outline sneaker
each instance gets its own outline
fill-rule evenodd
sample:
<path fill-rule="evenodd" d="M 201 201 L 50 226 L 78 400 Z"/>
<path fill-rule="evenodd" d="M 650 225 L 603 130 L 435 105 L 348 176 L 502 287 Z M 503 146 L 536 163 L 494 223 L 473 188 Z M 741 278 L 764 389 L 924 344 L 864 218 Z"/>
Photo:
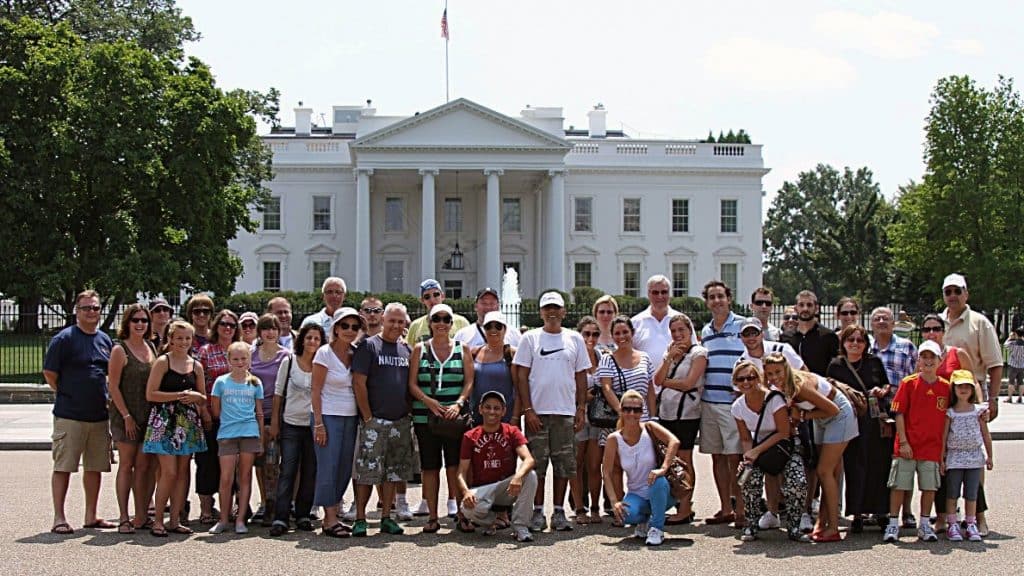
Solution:
<path fill-rule="evenodd" d="M 938 540 L 937 536 L 929 524 L 925 521 L 918 529 L 918 540 L 926 542 L 934 542 Z"/>
<path fill-rule="evenodd" d="M 764 530 L 779 528 L 781 525 L 779 517 L 771 511 L 766 511 L 758 521 L 758 528 Z"/>
<path fill-rule="evenodd" d="M 894 543 L 898 541 L 899 537 L 899 531 L 900 529 L 898 525 L 890 523 L 891 524 L 886 525 L 883 535 L 883 542 Z"/>
<path fill-rule="evenodd" d="M 800 531 L 806 533 L 810 532 L 814 529 L 814 524 L 810 514 L 805 512 L 801 516 L 799 526 Z"/>
<path fill-rule="evenodd" d="M 342 519 L 347 522 L 351 522 L 355 521 L 356 517 L 356 503 L 352 502 L 349 507 L 347 512 L 342 515 Z"/>
<path fill-rule="evenodd" d="M 219 534 L 224 533 L 227 529 L 227 525 L 221 522 L 217 522 L 209 529 L 208 533 L 213 534 Z"/>
<path fill-rule="evenodd" d="M 419 505 L 413 513 L 414 516 L 429 516 L 429 510 L 428 505 L 426 500 L 421 500 Z"/>
<path fill-rule="evenodd" d="M 529 529 L 521 526 L 516 528 L 514 533 L 516 541 L 521 543 L 528 542 L 532 542 L 534 538 Z"/>
<path fill-rule="evenodd" d="M 396 516 L 399 521 L 409 521 L 413 519 L 413 514 L 410 510 L 407 502 L 402 501 L 398 505 L 396 511 Z"/>
<path fill-rule="evenodd" d="M 541 532 L 547 528 L 547 522 L 542 510 L 535 509 L 532 516 L 529 526 L 529 530 L 532 532 Z"/>
<path fill-rule="evenodd" d="M 456 518 L 458 514 L 458 507 L 457 503 L 455 499 L 448 499 L 447 502 L 447 513 L 449 518 Z"/>
<path fill-rule="evenodd" d="M 741 540 L 746 542 L 753 541 L 757 539 L 757 530 L 753 525 L 749 525 L 743 528 L 741 536 Z"/>
<path fill-rule="evenodd" d="M 555 510 L 551 518 L 551 528 L 557 531 L 569 531 L 573 530 L 573 526 L 568 520 L 563 510 Z"/>
<path fill-rule="evenodd" d="M 963 537 L 958 524 L 956 522 L 951 524 L 947 525 L 946 532 L 947 540 L 957 542 L 963 541 Z"/>
<path fill-rule="evenodd" d="M 968 540 L 974 542 L 983 541 L 983 536 L 980 532 L 978 525 L 974 523 L 968 523 L 966 530 L 968 536 Z"/>
<path fill-rule="evenodd" d="M 791 529 L 787 531 L 787 535 L 790 540 L 795 542 L 808 543 L 813 542 L 812 538 L 808 535 L 798 530 Z"/>
<path fill-rule="evenodd" d="M 381 520 L 380 528 L 382 532 L 389 534 L 396 535 L 400 535 L 404 533 L 404 529 L 400 526 L 392 519 L 389 517 Z"/>
<path fill-rule="evenodd" d="M 235 528 L 235 533 L 238 534 L 247 534 L 249 531 L 245 523 L 236 523 Z"/>
<path fill-rule="evenodd" d="M 265 515 L 265 507 L 262 503 L 253 515 L 252 514 L 251 520 L 262 521 Z"/>
<path fill-rule="evenodd" d="M 352 528 L 351 536 L 356 537 L 367 537 L 367 523 L 365 519 L 363 520 L 356 520 Z"/>
<path fill-rule="evenodd" d="M 915 516 L 911 514 L 912 515 L 904 515 L 903 520 L 902 527 L 908 529 L 913 529 L 917 527 L 917 522 Z"/>
<path fill-rule="evenodd" d="M 648 524 L 645 522 L 635 525 L 634 530 L 634 538 L 641 539 L 645 539 L 648 534 Z"/>
<path fill-rule="evenodd" d="M 650 527 L 647 533 L 645 544 L 648 546 L 658 546 L 662 544 L 664 540 L 664 532 L 658 528 Z"/>

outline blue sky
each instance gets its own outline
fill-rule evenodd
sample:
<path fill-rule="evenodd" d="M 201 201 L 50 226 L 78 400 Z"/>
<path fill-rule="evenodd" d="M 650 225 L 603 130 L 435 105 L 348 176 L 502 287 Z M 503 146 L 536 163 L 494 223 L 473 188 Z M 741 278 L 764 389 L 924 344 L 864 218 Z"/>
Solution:
<path fill-rule="evenodd" d="M 1024 3 L 1008 1 L 948 2 L 810 2 L 699 2 L 572 0 L 451 0 L 449 4 L 451 97 L 465 97 L 512 116 L 526 106 L 563 106 L 567 125 L 586 126 L 586 112 L 599 101 L 607 107 L 609 128 L 622 128 L 634 137 L 704 138 L 708 132 L 743 128 L 764 147 L 766 206 L 783 182 L 820 163 L 872 169 L 885 194 L 892 196 L 900 185 L 923 174 L 923 128 L 933 86 L 941 76 L 966 74 L 990 88 L 1000 74 L 1021 79 L 1024 38 L 1016 28 L 1024 19 Z M 360 104 L 371 98 L 380 115 L 408 115 L 444 103 L 444 42 L 439 33 L 444 0 L 384 0 L 360 1 L 178 0 L 204 38 L 186 49 L 212 66 L 222 88 L 281 89 L 282 122 L 293 125 L 293 109 L 299 101 L 330 118 L 331 105 Z"/>

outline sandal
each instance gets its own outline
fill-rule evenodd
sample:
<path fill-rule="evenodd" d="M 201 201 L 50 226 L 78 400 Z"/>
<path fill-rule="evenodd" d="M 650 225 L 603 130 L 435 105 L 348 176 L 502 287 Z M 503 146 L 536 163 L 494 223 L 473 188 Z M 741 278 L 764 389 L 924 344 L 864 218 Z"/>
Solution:
<path fill-rule="evenodd" d="M 162 526 L 154 526 L 150 528 L 150 534 L 155 537 L 164 538 L 168 537 L 168 533 L 166 529 Z"/>
<path fill-rule="evenodd" d="M 494 536 L 498 530 L 496 521 L 495 523 L 489 526 L 482 529 L 481 533 L 486 536 Z"/>
<path fill-rule="evenodd" d="M 124 520 L 119 523 L 118 528 L 118 534 L 134 534 L 136 530 L 135 526 L 133 524 L 130 520 Z"/>
<path fill-rule="evenodd" d="M 440 524 L 437 518 L 433 518 L 428 520 L 424 527 L 422 531 L 429 534 L 437 533 L 440 529 Z"/>
<path fill-rule="evenodd" d="M 599 524 L 603 523 L 603 520 L 601 516 L 600 512 L 595 512 L 591 514 L 590 519 L 590 524 Z"/>
<path fill-rule="evenodd" d="M 456 527 L 458 531 L 465 533 L 472 533 L 476 531 L 476 526 L 466 517 L 459 514 L 457 520 Z"/>
<path fill-rule="evenodd" d="M 498 516 L 494 523 L 494 527 L 499 530 L 507 529 L 511 527 L 511 524 L 507 518 Z"/>
<path fill-rule="evenodd" d="M 153 518 L 147 518 L 142 524 L 137 526 L 133 524 L 133 527 L 137 530 L 147 530 L 153 526 L 154 522 Z"/>
<path fill-rule="evenodd" d="M 581 525 L 585 525 L 589 523 L 589 519 L 587 511 L 584 507 L 575 511 L 575 520 L 576 524 Z"/>
<path fill-rule="evenodd" d="M 180 524 L 170 528 L 167 530 L 171 533 L 182 535 L 189 535 L 194 534 L 193 530 L 183 525 Z"/>
<path fill-rule="evenodd" d="M 69 535 L 74 534 L 74 530 L 69 524 L 65 522 L 61 522 L 53 526 L 49 532 L 60 535 Z"/>
<path fill-rule="evenodd" d="M 83 528 L 94 529 L 106 529 L 119 527 L 115 524 L 107 521 L 103 519 L 98 519 L 93 522 L 83 525 Z"/>
<path fill-rule="evenodd" d="M 322 535 L 335 538 L 346 538 L 350 537 L 352 532 L 351 528 L 340 522 L 332 526 L 322 529 Z"/>
<path fill-rule="evenodd" d="M 215 515 L 211 514 L 209 515 L 201 515 L 200 519 L 200 523 L 206 525 L 211 525 L 217 523 L 218 519 Z"/>

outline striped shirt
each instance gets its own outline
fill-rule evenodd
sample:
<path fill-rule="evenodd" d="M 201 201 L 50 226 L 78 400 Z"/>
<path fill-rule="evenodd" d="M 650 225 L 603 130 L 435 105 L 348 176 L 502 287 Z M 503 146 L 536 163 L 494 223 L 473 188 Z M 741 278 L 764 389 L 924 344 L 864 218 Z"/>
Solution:
<path fill-rule="evenodd" d="M 463 366 L 463 344 L 458 341 L 453 341 L 453 348 L 448 358 L 442 362 L 435 356 L 431 341 L 423 342 L 417 377 L 417 382 L 419 387 L 425 395 L 440 402 L 444 406 L 452 405 L 457 401 L 463 389 L 465 377 Z M 413 424 L 426 424 L 430 411 L 422 401 L 414 400 L 412 405 L 413 409 Z"/>
<path fill-rule="evenodd" d="M 902 380 L 915 372 L 918 356 L 917 348 L 910 340 L 894 334 L 886 348 L 880 350 L 877 340 L 873 339 L 869 352 L 882 360 L 889 382 L 893 384 L 893 388 L 897 389 Z"/>
<path fill-rule="evenodd" d="M 746 350 L 739 336 L 740 331 L 745 318 L 730 312 L 720 331 L 715 331 L 713 318 L 701 331 L 702 344 L 708 351 L 708 365 L 705 372 L 705 385 L 702 392 L 702 402 L 714 404 L 732 404 L 736 397 L 731 380 L 734 364 Z"/>
<path fill-rule="evenodd" d="M 1011 367 L 1016 368 L 1024 368 L 1024 339 L 1018 338 L 1009 338 L 1004 344 L 1008 352 L 1008 362 Z"/>

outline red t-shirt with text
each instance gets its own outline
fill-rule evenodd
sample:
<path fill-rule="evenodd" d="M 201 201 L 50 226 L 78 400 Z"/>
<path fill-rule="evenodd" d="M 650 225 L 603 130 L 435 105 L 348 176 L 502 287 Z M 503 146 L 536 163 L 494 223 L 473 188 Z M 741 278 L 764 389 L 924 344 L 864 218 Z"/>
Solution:
<path fill-rule="evenodd" d="M 496 432 L 485 432 L 483 426 L 478 426 L 466 432 L 462 440 L 460 459 L 469 460 L 472 474 L 471 487 L 487 485 L 503 480 L 515 474 L 517 467 L 517 447 L 527 444 L 527 440 L 519 429 L 507 423 L 502 423 Z"/>
<path fill-rule="evenodd" d="M 907 439 L 913 452 L 913 459 L 940 462 L 942 449 L 942 436 L 946 421 L 946 412 L 949 406 L 951 387 L 949 381 L 941 377 L 931 384 L 925 382 L 918 373 L 905 377 L 897 390 L 891 406 L 892 412 L 903 414 Z M 894 456 L 899 456 L 900 445 L 898 435 L 894 443 Z"/>

